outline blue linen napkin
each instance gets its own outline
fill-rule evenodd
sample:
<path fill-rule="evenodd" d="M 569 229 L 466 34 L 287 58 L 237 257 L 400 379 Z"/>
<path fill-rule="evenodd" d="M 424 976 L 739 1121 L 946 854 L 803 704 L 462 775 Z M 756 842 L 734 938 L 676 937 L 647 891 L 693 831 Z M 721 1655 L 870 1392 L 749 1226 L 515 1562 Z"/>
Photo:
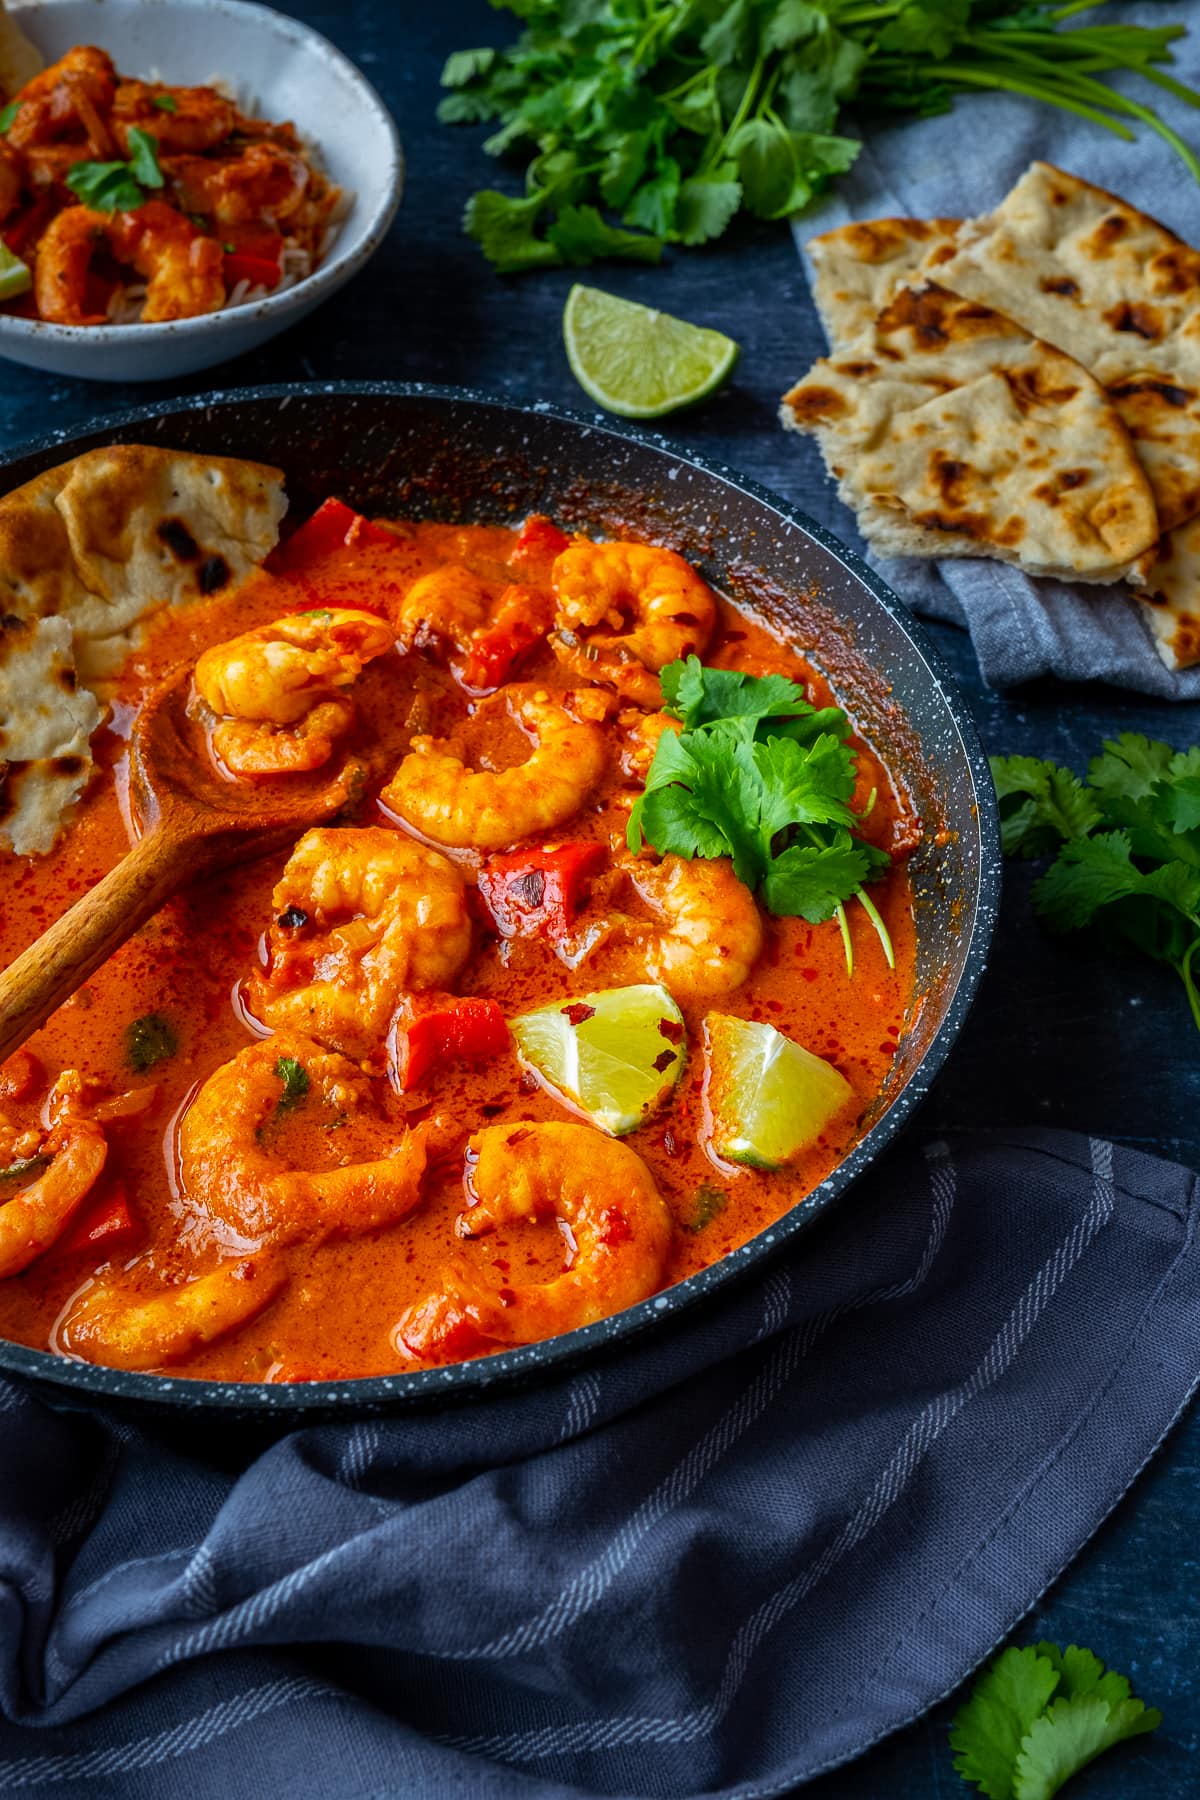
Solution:
<path fill-rule="evenodd" d="M 1196 1247 L 1197 1177 L 1111 1143 L 1047 1131 L 896 1150 L 762 1277 L 658 1339 L 548 1385 L 459 1409 L 300 1430 L 246 1456 L 223 1427 L 182 1424 L 172 1433 L 62 1403 L 55 1411 L 15 1381 L 0 1382 L 0 1790 L 195 1800 L 287 1793 L 292 1800 L 451 1793 L 500 1800 L 574 1796 L 764 1796 L 786 1792 L 861 1751 L 947 1694 L 1016 1623 L 1096 1528 L 1176 1420 L 1200 1377 L 1200 1260 Z"/>
<path fill-rule="evenodd" d="M 988 211 L 999 202 L 1033 160 L 1049 161 L 1116 193 L 1159 219 L 1189 243 L 1200 246 L 1200 189 L 1165 141 L 1136 121 L 1136 142 L 1127 143 L 1088 121 L 1014 96 L 980 93 L 958 101 L 950 113 L 921 121 L 894 114 L 896 124 L 857 120 L 852 133 L 866 140 L 854 168 L 837 182 L 826 201 L 793 222 L 797 243 L 848 222 L 882 216 L 969 217 Z M 1034 580 L 1012 567 L 982 559 L 881 559 L 864 550 L 868 561 L 914 610 L 967 626 L 987 684 L 1000 688 L 1050 673 L 1068 681 L 1099 680 L 1175 701 L 1200 699 L 1200 668 L 1173 673 L 1161 661 L 1136 606 L 1124 588 Z M 1174 96 L 1131 78 L 1117 78 L 1115 86 L 1152 107 L 1192 146 L 1200 145 L 1200 115 Z M 1086 18 L 1155 26 L 1186 18 L 1189 9 L 1144 2 L 1107 8 Z M 1172 75 L 1191 86 L 1200 86 L 1200 31 L 1194 26 L 1176 45 Z M 830 484 L 828 504 L 812 508 L 832 531 L 860 543 L 852 514 L 837 501 Z"/>

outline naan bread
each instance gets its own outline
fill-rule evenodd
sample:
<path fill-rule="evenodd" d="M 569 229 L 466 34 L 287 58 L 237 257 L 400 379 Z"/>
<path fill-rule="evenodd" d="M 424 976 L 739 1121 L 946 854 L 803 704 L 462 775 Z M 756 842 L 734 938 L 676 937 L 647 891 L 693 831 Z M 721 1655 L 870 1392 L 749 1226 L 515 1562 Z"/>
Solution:
<path fill-rule="evenodd" d="M 1170 669 L 1182 669 L 1200 663 L 1200 517 L 1176 528 L 1161 541 L 1158 553 L 1136 598 L 1143 603 L 1145 619 L 1161 658 Z"/>
<path fill-rule="evenodd" d="M 936 279 L 954 291 L 1004 312 L 1032 333 L 1074 356 L 1106 387 L 1130 433 L 1151 482 L 1164 532 L 1200 512 L 1200 255 L 1156 221 L 1115 196 L 1049 164 L 1035 162 L 992 214 L 963 223 L 956 254 L 936 263 Z"/>
<path fill-rule="evenodd" d="M 941 279 L 931 272 L 935 263 L 953 254 L 957 244 L 958 220 L 886 218 L 848 224 L 807 241 L 806 249 L 815 271 L 814 300 L 832 348 L 847 344 L 866 332 L 900 287 L 909 282 L 924 265 L 929 279 Z"/>
<path fill-rule="evenodd" d="M 26 617 L 63 616 L 72 625 L 79 678 L 86 683 L 114 673 L 139 635 L 138 628 L 160 607 L 218 593 L 246 575 L 274 547 L 286 503 L 279 469 L 241 460 L 200 456 L 143 445 L 119 445 L 88 452 L 50 470 L 0 499 L 0 612 Z"/>
<path fill-rule="evenodd" d="M 1029 572 L 1098 582 L 1118 579 L 1158 537 L 1154 501 L 1125 431 L 1099 385 L 1079 365 L 997 313 L 930 283 L 918 289 L 902 288 L 865 333 L 839 353 L 822 361 L 783 399 L 783 424 L 816 435 L 842 498 L 857 511 L 864 534 L 884 554 L 987 555 L 1018 564 Z"/>
<path fill-rule="evenodd" d="M 2 0 L 0 0 L 0 98 L 7 101 L 45 66 L 42 54 L 5 10 Z"/>
<path fill-rule="evenodd" d="M 24 619 L 0 616 L 0 842 L 19 856 L 45 852 L 52 847 L 65 816 L 81 794 L 93 770 L 89 741 L 102 716 L 94 695 L 77 685 L 71 645 L 71 626 L 65 618 Z"/>

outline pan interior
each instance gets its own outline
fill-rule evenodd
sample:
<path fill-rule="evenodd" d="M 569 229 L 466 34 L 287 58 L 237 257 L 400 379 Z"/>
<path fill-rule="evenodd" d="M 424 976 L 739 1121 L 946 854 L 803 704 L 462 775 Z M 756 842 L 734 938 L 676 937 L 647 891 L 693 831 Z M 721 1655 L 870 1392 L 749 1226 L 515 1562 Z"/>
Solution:
<path fill-rule="evenodd" d="M 291 515 L 299 521 L 331 493 L 367 513 L 507 522 L 541 510 L 565 526 L 603 535 L 623 532 L 677 549 L 736 602 L 756 612 L 821 666 L 859 729 L 906 787 L 926 829 L 910 866 L 917 923 L 917 996 L 911 1025 L 862 1138 L 845 1163 L 771 1232 L 670 1291 L 670 1304 L 651 1315 L 651 1302 L 564 1338 L 447 1370 L 356 1382 L 331 1395 L 323 1387 L 275 1389 L 125 1375 L 0 1343 L 0 1366 L 102 1393 L 161 1403 L 314 1413 L 433 1401 L 451 1390 L 475 1393 L 590 1354 L 595 1341 L 620 1340 L 738 1275 L 817 1216 L 877 1154 L 924 1092 L 962 1023 L 984 963 L 999 889 L 994 800 L 979 744 L 936 654 L 922 646 L 903 608 L 855 559 L 785 504 L 737 476 L 682 457 L 667 443 L 539 407 L 528 409 L 464 392 L 382 385 L 245 390 L 147 409 L 9 460 L 2 485 L 11 488 L 76 452 L 118 441 L 158 442 L 192 452 L 241 456 L 280 465 L 286 473 Z"/>

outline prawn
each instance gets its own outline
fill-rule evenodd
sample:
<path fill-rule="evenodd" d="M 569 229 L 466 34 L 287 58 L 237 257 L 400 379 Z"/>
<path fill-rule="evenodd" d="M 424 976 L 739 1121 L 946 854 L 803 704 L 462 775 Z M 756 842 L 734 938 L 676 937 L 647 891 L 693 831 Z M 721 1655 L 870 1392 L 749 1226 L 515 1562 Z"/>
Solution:
<path fill-rule="evenodd" d="M 329 759 L 335 742 L 350 729 L 356 717 L 352 702 L 339 691 L 351 685 L 366 664 L 393 647 L 392 630 L 374 614 L 347 609 L 323 609 L 287 616 L 206 650 L 197 662 L 194 679 L 200 699 L 224 720 L 213 728 L 213 750 L 234 774 L 267 775 L 316 769 Z"/>
<path fill-rule="evenodd" d="M 248 1322 L 275 1300 L 287 1280 L 287 1272 L 278 1261 L 246 1258 L 218 1265 L 213 1271 L 147 1299 L 130 1301 L 126 1287 L 94 1278 L 70 1304 L 56 1326 L 54 1336 L 63 1350 L 83 1360 L 128 1370 L 148 1370 L 175 1363 Z"/>
<path fill-rule="evenodd" d="M 430 570 L 412 583 L 392 613 L 397 639 L 403 649 L 422 648 L 434 639 L 446 639 L 462 652 L 468 648 L 473 634 L 488 622 L 491 605 L 487 589 L 474 573 L 462 565 L 447 563 Z"/>
<path fill-rule="evenodd" d="M 108 1151 L 104 1131 L 96 1121 L 67 1109 L 46 1136 L 19 1134 L 7 1127 L 0 1135 L 0 1147 L 7 1161 L 16 1150 L 18 1160 L 3 1172 L 3 1178 L 18 1178 L 25 1172 L 36 1176 L 21 1192 L 0 1204 L 0 1280 L 23 1271 L 61 1236 L 103 1169 Z M 8 1179 L 2 1179 L 1 1197 Z"/>
<path fill-rule="evenodd" d="M 549 692 L 531 687 L 510 687 L 503 694 L 510 713 L 534 742 L 532 754 L 518 766 L 500 769 L 469 770 L 453 741 L 418 735 L 381 797 L 385 805 L 425 837 L 445 846 L 491 851 L 511 846 L 523 838 L 559 827 L 578 812 L 605 772 L 608 756 L 605 734 L 597 724 L 575 720 Z"/>
<path fill-rule="evenodd" d="M 399 1220 L 418 1205 L 426 1160 L 427 1126 L 399 1130 L 372 1160 L 315 1168 L 295 1167 L 281 1140 L 289 1119 L 298 1114 L 322 1132 L 329 1147 L 344 1141 L 327 1133 L 374 1109 L 372 1084 L 355 1064 L 299 1035 L 283 1032 L 247 1047 L 209 1076 L 180 1120 L 178 1139 L 181 1186 L 187 1203 L 219 1229 L 222 1225 L 257 1245 L 321 1240 L 331 1235 L 354 1235 Z M 318 1125 L 317 1106 L 323 1107 L 327 1120 Z"/>
<path fill-rule="evenodd" d="M 16 150 L 57 142 L 69 136 L 84 136 L 94 157 L 112 156 L 114 145 L 104 118 L 112 106 L 118 79 L 113 62 L 104 51 L 94 46 L 77 46 L 33 78 L 16 95 L 16 110 L 6 135 L 9 145 Z"/>
<path fill-rule="evenodd" d="M 565 1271 L 547 1282 L 513 1286 L 490 1286 L 461 1258 L 443 1271 L 440 1288 L 404 1312 L 392 1337 L 400 1351 L 448 1361 L 494 1347 L 532 1343 L 597 1321 L 647 1298 L 662 1284 L 673 1235 L 672 1217 L 646 1164 L 632 1149 L 583 1124 L 550 1123 L 489 1126 L 470 1138 L 465 1186 L 472 1205 L 458 1218 L 457 1231 L 463 1239 L 475 1239 L 513 1224 L 555 1220 L 568 1248 Z"/>
<path fill-rule="evenodd" d="M 409 991 L 448 989 L 470 954 L 472 930 L 463 878 L 450 860 L 396 832 L 376 827 L 309 830 L 298 842 L 271 897 L 276 917 L 266 938 L 267 972 L 251 976 L 246 997 L 253 1013 L 275 1029 L 291 1027 L 348 1054 L 365 1056 L 382 1041 L 398 1005 Z"/>
<path fill-rule="evenodd" d="M 639 977 L 660 981 L 674 993 L 719 993 L 731 991 L 746 981 L 764 946 L 764 930 L 759 909 L 751 891 L 736 877 L 729 859 L 691 860 L 668 854 L 656 865 L 637 863 L 628 871 L 634 887 L 662 923 L 653 926 L 619 914 L 613 921 L 622 937 L 632 944 Z"/>
<path fill-rule="evenodd" d="M 129 132 L 135 128 L 154 138 L 161 153 L 199 153 L 210 149 L 236 130 L 241 118 L 234 103 L 211 86 L 175 87 L 133 80 L 121 80 L 115 88 L 111 113 L 113 130 L 126 156 L 130 153 Z"/>
<path fill-rule="evenodd" d="M 278 226 L 296 214 L 307 196 L 311 171 L 301 155 L 268 140 L 259 140 L 233 156 L 216 157 L 183 155 L 171 157 L 161 165 L 184 212 L 211 215 L 219 225 L 234 227 L 262 222 Z"/>
<path fill-rule="evenodd" d="M 684 558 L 669 550 L 625 541 L 597 543 L 578 537 L 555 559 L 550 580 L 556 603 L 554 651 L 574 675 L 611 685 L 623 700 L 655 710 L 663 704 L 657 672 L 671 661 L 704 651 L 716 623 L 716 599 L 711 589 Z"/>
<path fill-rule="evenodd" d="M 92 261 L 98 250 L 108 249 L 117 262 L 129 265 L 147 280 L 147 293 L 141 316 L 144 322 L 159 322 L 192 317 L 218 310 L 225 302 L 222 246 L 215 238 L 207 236 L 166 202 L 152 200 L 130 212 L 107 214 L 81 206 L 69 206 L 53 219 L 40 239 L 35 266 L 35 297 L 40 317 L 60 325 L 104 324 L 106 316 L 89 310 L 87 287 Z"/>

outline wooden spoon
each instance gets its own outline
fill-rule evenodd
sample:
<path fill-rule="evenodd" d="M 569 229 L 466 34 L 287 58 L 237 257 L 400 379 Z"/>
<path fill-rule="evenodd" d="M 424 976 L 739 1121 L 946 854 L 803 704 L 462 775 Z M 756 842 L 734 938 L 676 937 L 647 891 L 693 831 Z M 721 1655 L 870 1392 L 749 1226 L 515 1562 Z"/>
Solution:
<path fill-rule="evenodd" d="M 167 679 L 140 707 L 131 736 L 129 757 L 131 809 L 142 834 L 124 859 L 0 975 L 0 1063 L 23 1043 L 129 937 L 186 881 L 290 844 L 307 827 L 328 820 L 348 803 L 365 770 L 361 762 L 345 762 L 331 780 L 326 772 L 238 782 L 224 780 L 189 739 L 186 710 L 192 672 L 190 664 Z"/>

